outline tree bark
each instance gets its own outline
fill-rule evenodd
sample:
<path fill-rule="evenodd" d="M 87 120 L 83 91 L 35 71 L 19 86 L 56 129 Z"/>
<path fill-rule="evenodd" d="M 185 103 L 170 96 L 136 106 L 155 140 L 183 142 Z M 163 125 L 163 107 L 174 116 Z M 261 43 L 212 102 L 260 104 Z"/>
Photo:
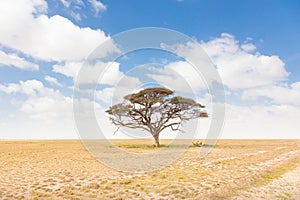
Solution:
<path fill-rule="evenodd" d="M 160 146 L 159 139 L 159 134 L 155 134 L 153 135 L 155 142 L 155 146 L 158 147 Z"/>

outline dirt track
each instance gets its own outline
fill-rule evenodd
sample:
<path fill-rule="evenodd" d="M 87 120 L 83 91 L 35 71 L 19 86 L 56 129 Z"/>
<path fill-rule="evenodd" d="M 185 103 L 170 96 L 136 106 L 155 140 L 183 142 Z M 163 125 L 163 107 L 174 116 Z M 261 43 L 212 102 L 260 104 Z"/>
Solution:
<path fill-rule="evenodd" d="M 239 195 L 235 197 L 231 198 L 236 200 L 241 199 L 254 199 L 258 200 L 263 199 L 288 199 L 299 200 L 300 198 L 300 165 L 298 165 L 296 169 L 290 171 L 284 174 L 280 177 L 279 178 L 274 180 L 267 184 L 259 187 L 253 187 L 245 191 L 241 191 Z"/>
<path fill-rule="evenodd" d="M 299 158 L 300 152 L 299 141 L 293 140 L 226 140 L 219 143 L 208 156 L 198 159 L 200 147 L 192 147 L 179 159 L 171 165 L 159 171 L 137 175 L 119 172 L 105 166 L 94 159 L 78 141 L 7 142 L 7 141 L 0 142 L 0 199 L 184 199 L 293 199 L 297 200 L 300 176 Z M 131 147 L 130 151 L 140 151 Z"/>

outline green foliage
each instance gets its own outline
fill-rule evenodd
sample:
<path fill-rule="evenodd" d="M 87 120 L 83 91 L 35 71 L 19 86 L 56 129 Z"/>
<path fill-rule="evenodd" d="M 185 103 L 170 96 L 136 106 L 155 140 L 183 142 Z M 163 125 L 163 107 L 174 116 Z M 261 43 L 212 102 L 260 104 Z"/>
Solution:
<path fill-rule="evenodd" d="M 152 104 L 152 105 L 159 102 L 162 102 L 164 97 L 168 96 L 174 93 L 170 90 L 165 88 L 148 88 L 143 90 L 142 90 L 139 92 L 138 93 L 130 94 L 124 97 L 124 99 L 129 101 L 134 104 L 137 103 L 143 105 L 148 104 Z"/>

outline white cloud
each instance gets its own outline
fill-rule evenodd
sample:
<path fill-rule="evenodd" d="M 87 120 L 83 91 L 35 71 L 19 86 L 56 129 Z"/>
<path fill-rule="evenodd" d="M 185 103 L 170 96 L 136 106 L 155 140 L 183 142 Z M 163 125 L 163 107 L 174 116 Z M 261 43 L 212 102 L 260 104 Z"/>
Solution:
<path fill-rule="evenodd" d="M 6 85 L 0 85 L 0 90 L 9 94 L 18 94 L 16 93 L 24 94 L 27 96 L 26 100 L 21 102 L 20 110 L 27 114 L 34 119 L 46 121 L 51 122 L 54 120 L 67 118 L 71 120 L 72 114 L 72 99 L 63 95 L 57 90 L 45 87 L 41 81 L 35 80 L 28 80 L 26 81 L 21 81 L 18 83 L 13 83 Z"/>
<path fill-rule="evenodd" d="M 283 83 L 288 77 L 284 64 L 278 56 L 270 55 L 264 55 L 256 51 L 256 47 L 248 40 L 242 44 L 229 34 L 223 34 L 219 37 L 200 44 L 215 63 L 224 82 L 229 88 L 228 94 L 232 94 L 237 90 L 242 89 L 242 99 L 256 99 L 260 97 L 268 97 L 271 101 L 268 106 L 262 102 L 255 105 L 241 106 L 227 104 L 227 116 L 223 137 L 266 137 L 299 137 L 300 99 L 300 81 L 289 85 Z M 109 38 L 103 31 L 78 27 L 69 20 L 61 16 L 56 15 L 51 17 L 47 17 L 47 1 L 26 0 L 20 1 L 15 0 L 7 1 L 2 0 L 0 4 L 0 45 L 21 52 L 38 59 L 56 61 L 60 63 L 53 65 L 53 71 L 75 79 L 83 64 L 83 59 L 99 44 Z M 65 96 L 57 90 L 45 87 L 42 82 L 35 80 L 29 80 L 10 84 L 0 85 L 0 90 L 10 95 L 21 94 L 26 96 L 25 100 L 18 101 L 19 110 L 31 118 L 40 121 L 41 123 L 24 123 L 23 127 L 30 126 L 36 135 L 44 131 L 50 132 L 51 127 L 57 127 L 54 132 L 64 131 L 66 121 L 72 121 L 72 99 Z M 138 78 L 129 76 L 120 71 L 119 63 L 112 62 L 108 63 L 98 63 L 94 66 L 86 66 L 83 70 L 84 74 L 80 83 L 87 83 L 96 78 L 98 70 L 110 64 L 102 79 L 102 84 L 107 84 L 113 87 L 97 90 L 95 94 L 96 99 L 108 104 L 122 99 L 122 97 L 136 89 L 141 83 Z M 168 64 L 159 70 L 153 72 L 149 76 L 161 83 L 183 92 L 188 90 L 181 82 L 180 75 L 196 90 L 200 90 L 205 87 L 191 66 L 186 62 L 181 61 Z M 15 54 L 6 53 L 0 50 L 0 64 L 17 67 L 22 69 L 37 70 L 38 66 Z M 180 54 L 200 59 L 196 45 L 190 43 L 184 46 L 180 46 L 177 50 Z M 100 105 L 96 103 L 97 115 L 102 127 L 106 127 L 106 132 L 110 134 L 115 130 L 115 126 L 107 125 L 104 110 Z M 118 51 L 112 42 L 105 50 L 103 56 L 112 51 Z M 45 80 L 54 85 L 61 85 L 54 77 L 46 76 Z M 8 129 L 3 129 L 3 121 L 0 132 L 10 133 L 9 126 L 5 125 Z M 70 122 L 68 131 L 73 130 L 74 126 Z M 62 0 L 66 7 L 70 6 L 66 0 Z M 98 8 L 98 13 L 101 8 L 99 3 Z M 52 125 L 47 127 L 45 122 Z M 15 114 L 14 120 L 19 116 Z"/>
<path fill-rule="evenodd" d="M 289 86 L 272 85 L 256 88 L 245 90 L 242 97 L 244 99 L 256 99 L 259 97 L 266 97 L 271 99 L 273 103 L 282 105 L 289 105 L 300 106 L 300 82 L 296 82 Z"/>
<path fill-rule="evenodd" d="M 198 92 L 201 90 L 206 88 L 206 85 L 202 79 L 202 78 L 193 67 L 187 62 L 183 61 L 179 61 L 177 62 L 173 62 L 168 64 L 162 68 L 154 68 L 150 71 L 152 72 L 146 75 L 149 76 L 149 77 L 157 81 L 157 82 L 170 88 L 172 88 L 178 92 L 189 93 L 193 92 Z"/>
<path fill-rule="evenodd" d="M 284 62 L 277 56 L 272 55 L 268 56 L 257 52 L 255 44 L 250 43 L 250 39 L 247 39 L 245 43 L 241 44 L 232 35 L 224 33 L 219 37 L 206 42 L 199 43 L 215 64 L 222 79 L 224 84 L 228 87 L 227 95 L 242 94 L 242 99 L 236 101 L 240 104 L 242 100 L 249 99 L 256 99 L 260 97 L 268 98 L 271 100 L 260 99 L 252 105 L 247 101 L 247 105 L 239 106 L 232 102 L 226 104 L 226 114 L 225 125 L 222 137 L 225 138 L 299 138 L 299 131 L 300 127 L 298 122 L 300 117 L 300 81 L 289 85 L 285 82 L 288 78 L 289 73 L 286 71 Z M 204 58 L 196 42 L 194 43 L 190 42 L 184 45 L 178 45 L 174 47 L 163 46 L 163 47 L 175 49 L 176 53 L 185 58 L 200 59 Z M 169 72 L 156 77 L 157 80 L 164 80 L 165 82 L 172 83 L 172 79 Z M 177 81 L 173 77 L 174 85 L 179 88 Z M 186 76 L 186 81 L 194 80 L 190 76 Z M 205 124 L 206 129 L 210 124 Z"/>
<path fill-rule="evenodd" d="M 132 92 L 142 84 L 138 77 L 130 76 L 120 71 L 120 63 L 116 62 L 109 62 L 105 63 L 101 62 L 98 62 L 93 65 L 89 65 L 82 62 L 67 62 L 63 64 L 57 64 L 53 66 L 53 71 L 74 79 L 78 85 L 96 83 L 102 85 L 108 85 L 113 87 L 108 87 L 95 91 L 95 95 L 96 99 L 101 101 L 105 103 L 118 102 L 122 100 L 124 96 Z M 94 92 L 88 89 L 84 92 Z M 80 71 L 80 76 L 77 75 Z M 107 69 L 104 71 L 102 70 Z"/>
<path fill-rule="evenodd" d="M 117 85 L 119 81 L 123 81 L 126 80 L 126 84 L 132 85 L 130 84 L 139 85 L 140 81 L 136 77 L 127 76 L 122 72 L 121 72 L 119 68 L 120 63 L 114 62 L 106 62 L 108 63 L 100 62 L 96 62 L 96 64 L 92 65 L 87 64 L 82 62 L 67 62 L 63 64 L 57 64 L 53 66 L 53 71 L 57 73 L 60 73 L 68 77 L 70 77 L 78 81 L 78 84 L 82 84 L 95 83 L 99 78 L 99 84 Z M 79 72 L 80 72 L 80 77 L 77 77 Z"/>
<path fill-rule="evenodd" d="M 250 43 L 245 43 L 247 44 L 242 44 L 241 47 L 241 49 L 245 51 L 246 52 L 251 52 L 256 50 L 256 46 Z"/>
<path fill-rule="evenodd" d="M 101 90 L 96 90 L 95 93 L 95 97 L 96 99 L 101 101 L 104 103 L 111 105 L 119 103 L 123 101 L 124 100 L 123 97 L 129 94 L 136 92 L 137 88 L 141 85 L 137 82 L 127 82 L 129 84 L 119 84 L 118 86 L 109 88 L 105 88 Z M 126 78 L 121 82 L 126 83 Z"/>
<path fill-rule="evenodd" d="M 101 75 L 101 79 L 99 80 L 101 84 L 116 85 L 120 80 L 123 76 L 124 74 L 121 72 L 120 71 L 119 67 L 120 63 L 115 62 L 111 62 L 107 63 L 98 62 L 95 66 L 83 68 L 83 73 L 86 68 L 86 72 L 89 78 L 90 77 L 94 74 L 95 68 L 100 69 L 98 70 L 103 69 L 106 67 L 108 67 Z M 94 78 L 97 80 L 98 77 Z M 85 79 L 88 80 L 88 78 Z"/>
<path fill-rule="evenodd" d="M 263 105 L 241 106 L 226 104 L 226 117 L 224 129 L 222 134 L 222 138 L 299 138 L 299 132 L 300 126 L 299 122 L 300 115 L 300 111 L 299 107 L 294 106 L 290 105 L 269 105 L 267 106 Z"/>
<path fill-rule="evenodd" d="M 15 0 L 4 0 L 0 2 L 0 22 L 1 26 L 0 31 L 0 42 L 3 46 L 21 51 L 26 54 L 38 59 L 51 61 L 79 60 L 87 57 L 97 46 L 108 38 L 102 30 L 94 30 L 90 28 L 82 28 L 77 26 L 67 19 L 61 16 L 57 15 L 50 17 L 44 14 L 47 12 L 47 4 L 45 0 L 37 1 L 25 0 L 21 1 Z M 106 50 L 111 52 L 117 49 L 114 45 L 111 48 Z"/>
<path fill-rule="evenodd" d="M 190 42 L 190 41 L 185 44 L 181 44 L 181 43 L 173 45 L 168 45 L 163 43 L 161 44 L 161 48 L 175 53 L 188 61 L 193 62 L 191 63 L 195 65 L 199 68 L 201 68 L 198 70 L 206 70 L 207 73 L 212 71 L 209 69 L 214 67 L 214 66 L 207 54 L 203 49 L 199 43 L 195 42 Z"/>
<path fill-rule="evenodd" d="M 61 87 L 62 86 L 58 81 L 56 78 L 52 77 L 47 75 L 46 77 L 45 75 L 45 80 L 52 85 L 58 86 Z"/>
<path fill-rule="evenodd" d="M 97 90 L 95 96 L 95 98 L 107 104 L 112 104 L 112 98 L 114 94 L 115 88 L 105 88 L 101 90 Z"/>
<path fill-rule="evenodd" d="M 74 102 L 76 109 L 76 113 L 74 113 L 75 118 L 77 121 L 78 133 L 81 138 L 102 138 L 100 134 L 100 130 L 101 130 L 103 135 L 107 138 L 114 138 L 113 134 L 116 129 L 116 127 L 111 123 L 110 123 L 104 108 L 101 107 L 98 103 L 90 101 L 89 99 L 81 98 L 79 99 L 75 99 Z M 94 115 L 97 123 L 95 124 L 88 119 L 90 119 L 94 117 Z"/>
<path fill-rule="evenodd" d="M 296 82 L 292 84 L 291 85 L 292 89 L 296 90 L 296 91 L 300 92 L 300 82 Z"/>
<path fill-rule="evenodd" d="M 58 64 L 53 65 L 53 70 L 54 72 L 62 74 L 68 77 L 75 78 L 80 70 L 84 63 L 82 62 L 73 62 L 69 61 L 64 63 Z"/>
<path fill-rule="evenodd" d="M 77 21 L 80 21 L 82 19 L 80 14 L 73 11 L 70 11 L 70 15 Z"/>
<path fill-rule="evenodd" d="M 95 10 L 96 14 L 100 11 L 102 10 L 106 10 L 107 6 L 106 8 L 106 4 L 105 6 L 102 2 L 95 0 L 88 0 L 89 2 Z"/>
<path fill-rule="evenodd" d="M 70 7 L 71 1 L 67 0 L 60 0 L 63 5 L 68 8 Z"/>
<path fill-rule="evenodd" d="M 277 56 L 269 56 L 263 55 L 258 52 L 255 52 L 256 47 L 248 41 L 242 45 L 233 37 L 235 36 L 226 33 L 222 33 L 221 37 L 210 40 L 206 42 L 196 43 L 198 42 L 189 42 L 186 44 L 181 44 L 173 46 L 170 46 L 162 44 L 162 48 L 175 51 L 179 55 L 189 60 L 197 61 L 197 66 L 200 66 L 203 72 L 207 72 L 205 75 L 210 75 L 209 69 L 214 66 L 212 66 L 206 55 L 206 52 L 216 66 L 224 84 L 233 90 L 240 89 L 252 88 L 260 86 L 264 86 L 287 80 L 289 74 L 285 69 L 285 63 Z M 209 77 L 207 76 L 204 78 L 209 79 Z"/>
<path fill-rule="evenodd" d="M 216 38 L 207 42 L 202 42 L 201 45 L 211 58 L 213 62 L 217 65 L 217 68 L 225 85 L 232 89 L 240 89 L 251 88 L 273 84 L 275 82 L 279 82 L 287 79 L 288 73 L 285 69 L 285 65 L 281 59 L 277 56 L 272 55 L 272 56 L 261 55 L 259 52 L 251 53 L 256 48 L 253 44 L 249 43 L 241 45 L 239 43 L 233 36 L 229 34 L 223 33 L 220 38 Z"/>
<path fill-rule="evenodd" d="M 95 10 L 96 14 L 100 11 L 103 11 L 107 9 L 107 6 L 102 3 L 101 1 L 95 0 L 88 0 L 88 1 L 94 10 Z M 83 7 L 85 4 L 85 2 L 81 0 L 60 0 L 63 5 L 67 8 L 70 8 L 73 3 L 77 8 L 78 9 L 79 7 Z"/>
<path fill-rule="evenodd" d="M 88 3 L 92 8 L 92 9 L 95 13 L 96 17 L 100 10 L 101 11 L 105 11 L 107 8 L 108 7 L 101 2 L 102 1 L 94 0 L 83 1 L 81 0 L 60 0 L 64 7 L 66 8 L 65 11 L 72 17 L 77 21 L 80 21 L 82 18 L 82 16 L 85 18 L 86 16 L 85 17 L 84 13 L 81 17 L 80 11 L 82 8 L 86 8 Z"/>
<path fill-rule="evenodd" d="M 27 61 L 23 58 L 20 57 L 16 54 L 8 54 L 3 51 L 0 50 L 0 65 L 11 66 L 17 67 L 18 68 L 26 70 L 38 70 L 39 68 L 39 66 L 37 64 Z"/>
<path fill-rule="evenodd" d="M 18 114 L 14 116 L 14 120 L 10 119 L 0 124 L 0 138 L 12 139 L 13 138 L 35 138 L 33 139 L 42 138 L 78 138 L 79 135 L 76 134 L 74 121 L 73 118 L 73 99 L 65 96 L 57 90 L 45 87 L 42 82 L 35 80 L 29 80 L 27 81 L 21 81 L 18 83 L 12 83 L 4 85 L 0 85 L 0 91 L 10 94 L 11 96 L 21 94 L 25 95 L 25 100 L 19 101 L 17 102 L 19 103 L 12 106 L 17 106 L 18 111 L 13 111 Z M 108 123 L 108 119 L 105 115 L 104 109 L 98 104 L 87 99 L 81 99 L 80 109 L 81 108 L 79 115 L 85 119 L 95 112 L 96 114 L 96 119 L 99 120 L 99 123 L 104 124 L 104 133 L 111 137 L 115 128 L 112 124 Z M 89 110 L 91 102 L 94 106 L 95 109 Z M 9 104 L 13 102 L 5 102 Z M 18 126 L 15 126 L 17 122 Z"/>
<path fill-rule="evenodd" d="M 6 86 L 0 84 L 0 91 L 4 92 L 8 94 L 13 94 L 17 93 L 20 89 L 20 86 L 17 84 L 11 83 L 13 84 L 10 84 Z"/>
<path fill-rule="evenodd" d="M 21 81 L 17 84 L 18 83 L 11 83 L 6 86 L 0 84 L 0 90 L 5 92 L 9 94 L 23 93 L 28 95 L 32 96 L 45 90 L 42 90 L 43 87 L 43 83 L 39 81 L 35 80 L 30 80 L 26 81 Z"/>
<path fill-rule="evenodd" d="M 59 98 L 55 98 L 49 95 L 48 96 L 32 97 L 25 101 L 20 110 L 30 115 L 31 118 L 44 121 L 48 121 L 52 122 L 54 120 L 61 119 L 64 117 L 71 119 L 72 103 L 72 99 L 61 96 Z"/>

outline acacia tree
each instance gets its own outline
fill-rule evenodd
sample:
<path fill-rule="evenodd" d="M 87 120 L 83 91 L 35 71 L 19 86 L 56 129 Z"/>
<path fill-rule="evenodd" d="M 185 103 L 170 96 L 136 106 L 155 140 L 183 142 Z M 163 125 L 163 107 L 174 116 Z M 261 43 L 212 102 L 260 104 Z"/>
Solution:
<path fill-rule="evenodd" d="M 171 128 L 174 131 L 179 130 L 183 122 L 201 117 L 208 117 L 207 113 L 202 109 L 206 107 L 191 99 L 178 96 L 173 96 L 174 92 L 165 88 L 147 88 L 136 93 L 130 94 L 124 97 L 124 101 L 122 103 L 111 106 L 106 112 L 110 115 L 110 119 L 117 127 L 139 128 L 147 131 L 153 136 L 157 147 L 159 146 L 159 134 L 167 128 Z"/>

